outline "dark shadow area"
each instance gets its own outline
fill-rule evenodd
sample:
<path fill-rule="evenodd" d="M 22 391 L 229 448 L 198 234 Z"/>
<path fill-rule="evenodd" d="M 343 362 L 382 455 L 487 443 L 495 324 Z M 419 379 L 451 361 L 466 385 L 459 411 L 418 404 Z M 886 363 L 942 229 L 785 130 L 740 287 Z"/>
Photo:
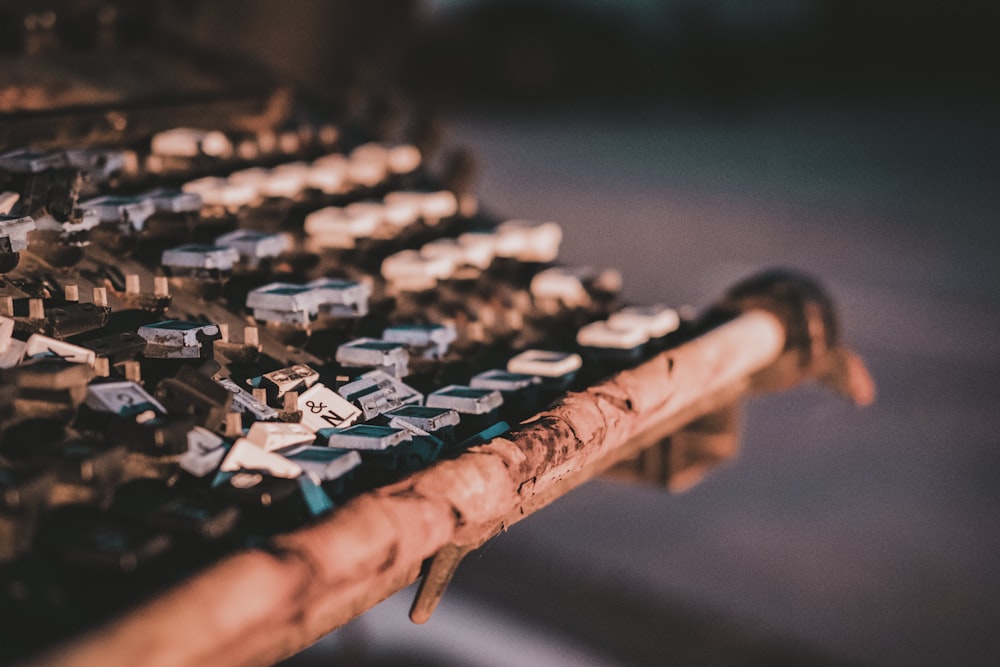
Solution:
<path fill-rule="evenodd" d="M 611 103 L 656 96 L 683 104 L 693 99 L 726 105 L 745 97 L 755 98 L 781 91 L 824 93 L 832 89 L 899 92 L 984 86 L 979 92 L 992 96 L 1000 57 L 994 36 L 999 12 L 992 3 L 962 3 L 961 8 L 938 2 L 865 3 L 842 0 L 806 0 L 774 3 L 675 2 L 519 2 L 481 0 L 472 2 L 428 2 L 401 68 L 402 78 L 416 97 L 495 105 L 566 101 Z"/>

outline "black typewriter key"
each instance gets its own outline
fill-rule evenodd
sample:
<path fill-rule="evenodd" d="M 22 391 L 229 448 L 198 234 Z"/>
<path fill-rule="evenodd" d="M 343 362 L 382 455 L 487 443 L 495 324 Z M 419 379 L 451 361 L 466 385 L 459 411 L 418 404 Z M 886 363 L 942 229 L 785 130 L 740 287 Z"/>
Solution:
<path fill-rule="evenodd" d="M 107 358 L 112 365 L 120 362 L 139 358 L 147 343 L 133 332 L 122 332 L 94 338 L 78 343 L 82 346 L 93 350 L 98 356 Z"/>
<path fill-rule="evenodd" d="M 175 533 L 194 535 L 207 540 L 218 540 L 233 530 L 240 516 L 239 509 L 231 503 L 206 495 L 185 494 L 167 501 L 158 507 L 147 519 L 148 524 Z"/>
<path fill-rule="evenodd" d="M 542 407 L 541 402 L 540 388 L 542 383 L 541 378 L 534 375 L 512 372 L 496 369 L 492 369 L 474 375 L 469 382 L 469 387 L 484 389 L 499 390 L 504 400 L 499 412 L 501 418 L 511 423 L 517 423 L 533 415 Z"/>
<path fill-rule="evenodd" d="M 203 565 L 220 556 L 233 545 L 225 538 L 231 535 L 237 524 L 241 512 L 235 505 L 211 494 L 207 489 L 194 489 L 181 484 L 169 485 L 162 480 L 142 479 L 132 481 L 119 487 L 111 511 L 115 517 L 129 524 L 143 526 L 168 533 L 172 540 L 169 568 L 173 570 L 194 568 Z"/>
<path fill-rule="evenodd" d="M 5 664 L 22 659 L 31 653 L 51 645 L 88 622 L 88 618 L 66 583 L 66 574 L 53 562 L 41 554 L 33 554 L 5 564 L 0 564 L 0 663 Z"/>
<path fill-rule="evenodd" d="M 38 516 L 49 504 L 57 484 L 55 472 L 38 466 L 22 465 L 14 469 L 0 464 L 0 563 L 11 560 L 30 550 L 36 530 Z"/>
<path fill-rule="evenodd" d="M 235 503 L 240 509 L 241 519 L 231 539 L 252 543 L 257 537 L 287 531 L 301 525 L 311 517 L 298 480 L 276 477 L 253 471 L 241 471 L 225 475 L 225 479 L 213 487 L 213 492 L 225 501 Z"/>
<path fill-rule="evenodd" d="M 12 513 L 25 513 L 32 514 L 43 508 L 47 503 L 52 490 L 58 480 L 55 471 L 35 465 L 22 464 L 16 467 L 8 467 L 0 464 L 0 510 Z"/>
<path fill-rule="evenodd" d="M 279 478 L 252 471 L 240 471 L 231 475 L 221 484 L 213 490 L 223 497 L 247 508 L 279 508 L 287 501 L 295 496 L 299 489 L 298 485 L 294 479 Z"/>
<path fill-rule="evenodd" d="M 104 504 L 110 497 L 115 485 L 119 483 L 125 473 L 127 451 L 123 443 L 112 444 L 80 438 L 68 438 L 59 442 L 38 446 L 36 460 L 46 462 L 51 470 L 56 471 L 58 482 L 49 501 L 55 505 L 82 503 Z"/>
<path fill-rule="evenodd" d="M 174 497 L 177 493 L 166 480 L 152 478 L 144 478 L 129 481 L 117 487 L 110 508 L 110 512 L 120 519 L 130 522 L 143 522 L 160 507 Z"/>
<path fill-rule="evenodd" d="M 146 527 L 129 525 L 91 507 L 75 506 L 66 506 L 50 511 L 40 524 L 36 541 L 42 549 L 57 559 L 69 565 L 101 571 L 126 574 L 138 571 L 166 554 L 171 546 L 171 539 L 165 532 Z"/>
<path fill-rule="evenodd" d="M 416 429 L 415 434 L 426 433 L 448 444 L 455 442 L 455 428 L 460 422 L 461 418 L 459 413 L 453 409 L 441 407 L 430 407 L 418 405 L 412 405 L 399 408 L 383 415 L 388 425 L 400 428 L 412 427 Z"/>

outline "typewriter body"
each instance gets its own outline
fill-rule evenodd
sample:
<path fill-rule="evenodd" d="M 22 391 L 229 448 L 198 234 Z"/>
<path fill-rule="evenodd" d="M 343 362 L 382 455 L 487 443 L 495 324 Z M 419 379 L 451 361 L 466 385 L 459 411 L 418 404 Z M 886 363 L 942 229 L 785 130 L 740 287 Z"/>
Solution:
<path fill-rule="evenodd" d="M 690 436 L 665 459 L 636 454 L 704 414 L 725 415 L 756 372 L 793 347 L 780 311 L 749 322 L 749 339 L 714 328 L 760 302 L 751 288 L 697 323 L 662 305 L 621 306 L 618 271 L 559 266 L 560 225 L 545 221 L 503 220 L 481 210 L 471 188 L 469 155 L 442 146 L 436 124 L 407 106 L 360 61 L 335 73 L 324 96 L 308 96 L 279 76 L 184 40 L 187 4 L 82 2 L 14 3 L 2 18 L 8 35 L 0 107 L 0 321 L 0 660 L 35 658 L 66 642 L 84 642 L 51 659 L 84 664 L 89 657 L 125 664 L 145 650 L 166 664 L 190 661 L 268 662 L 302 646 L 423 573 L 425 588 L 414 615 L 425 620 L 462 555 L 522 516 L 630 455 L 629 470 L 665 483 L 732 454 L 731 424 L 724 418 L 709 430 L 726 444 Z M 149 638 L 170 622 L 198 624 L 198 614 L 219 603 L 238 616 L 239 599 L 228 599 L 234 570 L 249 577 L 273 571 L 276 578 L 261 603 L 298 620 L 264 640 L 250 618 L 230 635 L 206 625 L 188 654 Z M 288 556 L 332 546 L 363 563 L 383 546 L 393 556 L 372 573 L 359 564 L 359 583 L 328 573 L 343 599 L 276 599 L 303 580 Z M 340 30 L 349 56 L 412 7 L 393 3 L 355 12 Z M 760 342 L 749 354 L 729 354 L 734 369 L 701 376 L 705 346 L 751 343 Z M 825 375 L 844 386 L 851 366 L 824 367 L 815 352 L 784 365 L 784 375 Z M 364 539 L 354 528 L 370 525 L 369 508 L 402 498 L 416 500 Z M 502 461 L 531 480 L 497 491 L 481 461 Z M 660 378 L 676 374 L 697 389 L 675 409 L 664 405 L 687 389 L 659 386 Z M 564 401 L 558 419 L 543 409 L 574 390 L 598 407 Z M 457 532 L 441 536 L 434 522 L 441 507 Z M 683 342 L 697 372 L 685 376 L 686 356 L 663 356 Z M 600 418 L 603 430 L 585 435 L 578 427 Z"/>

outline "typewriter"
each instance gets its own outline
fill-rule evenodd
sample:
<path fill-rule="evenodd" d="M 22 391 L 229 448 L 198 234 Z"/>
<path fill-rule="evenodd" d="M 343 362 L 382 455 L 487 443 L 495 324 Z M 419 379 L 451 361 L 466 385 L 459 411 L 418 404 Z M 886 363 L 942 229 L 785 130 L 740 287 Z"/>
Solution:
<path fill-rule="evenodd" d="M 23 3 L 7 10 L 0 168 L 0 661 L 24 660 L 106 625 L 237 553 L 273 547 L 273 538 L 316 525 L 356 499 L 501 438 L 566 393 L 595 385 L 617 372 L 638 366 L 704 330 L 689 315 L 664 305 L 620 305 L 618 271 L 562 266 L 557 259 L 563 229 L 555 222 L 501 218 L 481 209 L 471 188 L 469 155 L 442 147 L 433 122 L 369 89 L 316 102 L 275 78 L 159 33 L 164 4 L 84 2 Z"/>

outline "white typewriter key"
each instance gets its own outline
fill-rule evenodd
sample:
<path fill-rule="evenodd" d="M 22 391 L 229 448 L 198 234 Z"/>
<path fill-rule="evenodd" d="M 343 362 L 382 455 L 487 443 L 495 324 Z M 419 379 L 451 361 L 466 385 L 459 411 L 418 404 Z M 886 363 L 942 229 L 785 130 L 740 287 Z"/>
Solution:
<path fill-rule="evenodd" d="M 531 228 L 529 239 L 529 245 L 525 254 L 520 258 L 524 261 L 543 262 L 553 262 L 558 255 L 563 236 L 561 226 L 554 222 L 541 222 Z"/>
<path fill-rule="evenodd" d="M 288 459 L 301 467 L 306 473 L 319 482 L 335 480 L 345 475 L 360 465 L 362 461 L 359 452 L 334 449 L 328 447 L 303 447 L 284 454 Z"/>
<path fill-rule="evenodd" d="M 388 257 L 382 263 L 382 275 L 396 287 L 406 291 L 420 291 L 434 288 L 439 280 L 449 279 L 457 269 L 454 257 L 447 255 L 443 255 L 435 257 L 424 257 L 418 251 L 410 250 L 404 250 Z"/>
<path fill-rule="evenodd" d="M 294 314 L 301 314 L 303 323 L 316 314 L 318 308 L 316 292 L 308 286 L 285 283 L 272 283 L 252 290 L 247 294 L 246 307 L 254 310 L 256 319 L 270 319 L 259 316 L 259 311 L 265 311 L 269 313 L 288 313 L 291 322 Z"/>
<path fill-rule="evenodd" d="M 243 470 L 263 472 L 271 476 L 292 479 L 302 474 L 302 468 L 297 464 L 276 453 L 267 451 L 258 445 L 245 438 L 239 438 L 234 444 L 226 455 L 220 467 L 221 472 L 237 472 Z"/>
<path fill-rule="evenodd" d="M 383 334 L 383 339 L 388 341 L 397 342 L 416 347 L 435 346 L 446 346 L 455 341 L 457 336 L 454 326 L 447 324 L 435 324 L 401 324 L 388 327 Z"/>
<path fill-rule="evenodd" d="M 562 237 L 561 227 L 556 222 L 539 222 L 524 220 L 509 220 L 500 224 L 496 229 L 498 236 L 497 255 L 518 259 L 522 261 L 544 263 L 554 261 L 558 255 Z"/>
<path fill-rule="evenodd" d="M 6 351 L 13 339 L 13 333 L 15 325 L 15 320 L 12 318 L 4 316 L 0 316 L 0 352 Z"/>
<path fill-rule="evenodd" d="M 591 284 L 595 289 L 608 293 L 617 293 L 621 291 L 623 283 L 622 274 L 616 269 L 603 269 L 596 274 L 593 278 Z"/>
<path fill-rule="evenodd" d="M 169 188 L 155 188 L 146 192 L 141 195 L 151 201 L 157 212 L 174 213 L 196 212 L 203 206 L 203 200 L 197 192 L 185 192 L 181 190 Z"/>
<path fill-rule="evenodd" d="M 562 237 L 561 227 L 555 222 L 540 222 L 525 220 L 509 220 L 502 223 L 495 229 L 499 238 L 497 254 L 501 256 L 515 258 L 522 261 L 541 262 L 551 262 L 557 257 Z"/>
<path fill-rule="evenodd" d="M 0 368 L 4 369 L 13 367 L 21 363 L 25 355 L 26 343 L 17 339 L 10 339 L 5 348 L 0 353 Z"/>
<path fill-rule="evenodd" d="M 386 166 L 382 163 L 363 161 L 351 160 L 348 165 L 347 175 L 350 182 L 359 185 L 369 187 L 373 187 L 381 183 L 386 178 Z"/>
<path fill-rule="evenodd" d="M 272 408 L 265 403 L 257 399 L 249 392 L 241 387 L 231 379 L 226 378 L 217 381 L 233 395 L 232 402 L 232 407 L 234 411 L 242 413 L 247 413 L 253 416 L 257 421 L 265 421 L 275 419 L 279 416 L 278 411 Z"/>
<path fill-rule="evenodd" d="M 178 320 L 168 320 L 139 327 L 136 334 L 151 345 L 186 347 L 200 345 L 204 339 L 216 339 L 222 336 L 218 325 L 210 323 L 182 321 Z"/>
<path fill-rule="evenodd" d="M 532 349 L 523 352 L 510 359 L 507 365 L 507 370 L 511 372 L 538 376 L 544 378 L 556 378 L 565 376 L 580 369 L 582 365 L 582 360 L 579 354 Z"/>
<path fill-rule="evenodd" d="M 200 148 L 202 153 L 209 156 L 222 157 L 230 155 L 233 149 L 232 144 L 228 138 L 222 132 L 216 131 L 209 131 L 204 134 L 200 141 Z"/>
<path fill-rule="evenodd" d="M 409 353 L 403 344 L 369 338 L 360 338 L 341 345 L 337 349 L 335 358 L 338 363 L 347 366 L 392 369 L 398 378 L 408 374 Z"/>
<path fill-rule="evenodd" d="M 311 430 L 299 423 L 273 422 L 257 421 L 251 425 L 245 438 L 269 452 L 301 445 L 309 445 L 315 441 L 315 433 Z"/>
<path fill-rule="evenodd" d="M 161 258 L 161 265 L 169 267 L 187 269 L 199 269 L 228 271 L 232 269 L 234 265 L 239 259 L 239 253 L 235 248 L 222 246 L 202 244 L 190 244 L 163 251 Z"/>
<path fill-rule="evenodd" d="M 421 212 L 426 222 L 432 225 L 443 219 L 456 215 L 459 207 L 457 198 L 454 193 L 444 190 L 431 192 L 422 193 L 421 202 Z"/>
<path fill-rule="evenodd" d="M 255 192 L 259 193 L 264 184 L 270 176 L 270 170 L 263 167 L 253 167 L 232 172 L 226 179 L 230 184 L 244 186 L 249 186 L 254 188 Z"/>
<path fill-rule="evenodd" d="M 384 181 L 388 174 L 389 169 L 388 162 L 388 152 L 383 146 L 373 143 L 369 143 L 358 147 L 350 153 L 348 164 L 348 179 L 352 182 L 363 186 L 372 187 Z"/>
<path fill-rule="evenodd" d="M 421 355 L 426 358 L 440 358 L 447 354 L 449 347 L 457 338 L 457 333 L 455 327 L 449 324 L 398 324 L 385 329 L 382 336 L 384 340 L 401 343 L 407 346 L 412 353 Z"/>
<path fill-rule="evenodd" d="M 306 188 L 311 171 L 311 166 L 304 162 L 293 162 L 278 165 L 271 169 L 260 190 L 264 196 L 278 198 L 295 198 Z"/>
<path fill-rule="evenodd" d="M 463 251 L 463 260 L 465 264 L 485 270 L 489 267 L 496 255 L 497 235 L 491 232 L 468 232 L 460 235 L 457 240 Z"/>
<path fill-rule="evenodd" d="M 130 160 L 134 157 L 134 153 L 120 150 L 92 148 L 83 148 L 79 149 L 69 149 L 63 152 L 68 166 L 81 170 L 89 181 L 99 183 L 105 183 L 118 173 L 126 168 Z"/>
<path fill-rule="evenodd" d="M 416 146 L 409 144 L 400 144 L 388 148 L 386 160 L 389 171 L 395 174 L 409 174 L 419 168 L 422 162 L 422 156 L 420 151 Z"/>
<path fill-rule="evenodd" d="M 383 163 L 387 165 L 389 157 L 389 151 L 387 147 L 377 142 L 369 142 L 358 146 L 351 151 L 349 155 L 351 161 L 359 161 Z"/>
<path fill-rule="evenodd" d="M 287 392 L 301 390 L 312 386 L 318 382 L 319 374 L 316 370 L 306 364 L 297 364 L 281 369 L 263 374 L 262 379 L 274 387 L 278 398 L 282 396 Z"/>
<path fill-rule="evenodd" d="M 258 189 L 250 183 L 238 183 L 225 178 L 210 176 L 187 182 L 182 187 L 183 191 L 200 195 L 204 204 L 229 208 L 238 208 L 251 203 L 258 197 Z"/>
<path fill-rule="evenodd" d="M 450 254 L 444 254 L 433 257 L 425 257 L 417 253 L 423 264 L 423 270 L 426 275 L 437 280 L 445 280 L 449 278 L 454 274 L 457 267 L 455 263 L 456 257 Z"/>
<path fill-rule="evenodd" d="M 315 293 L 320 312 L 331 317 L 364 317 L 368 312 L 368 304 L 371 293 L 371 287 L 365 283 L 349 280 L 333 278 L 321 278 L 306 284 Z"/>
<path fill-rule="evenodd" d="M 495 250 L 498 257 L 517 258 L 526 253 L 529 237 L 528 229 L 520 223 L 526 221 L 512 220 L 501 224 L 496 230 L 496 243 Z"/>
<path fill-rule="evenodd" d="M 302 424 L 314 431 L 331 427 L 335 428 L 349 426 L 358 421 L 362 414 L 361 410 L 338 394 L 321 383 L 318 383 L 299 395 L 298 408 L 302 413 Z"/>
<path fill-rule="evenodd" d="M 437 259 L 443 257 L 456 266 L 462 266 L 465 262 L 465 252 L 455 239 L 440 239 L 426 243 L 419 250 L 421 256 L 430 260 Z"/>
<path fill-rule="evenodd" d="M 363 201 L 350 204 L 343 208 L 344 214 L 350 218 L 360 220 L 366 225 L 364 236 L 372 236 L 374 232 L 386 223 L 385 216 L 387 209 L 383 203 L 375 201 Z M 369 224 L 371 227 L 371 232 L 366 231 Z"/>
<path fill-rule="evenodd" d="M 611 315 L 608 320 L 608 325 L 615 329 L 640 329 L 646 332 L 650 338 L 660 338 L 676 330 L 680 323 L 680 318 L 676 310 L 662 305 L 652 306 L 634 306 L 626 307 Z"/>
<path fill-rule="evenodd" d="M 7 252 L 19 252 L 27 249 L 28 245 L 28 233 L 36 229 L 36 223 L 34 219 L 29 216 L 0 216 L 0 244 L 8 246 Z"/>
<path fill-rule="evenodd" d="M 420 428 L 409 422 L 397 417 L 393 417 L 389 419 L 388 426 L 394 428 L 406 430 L 410 433 L 412 437 L 421 436 L 430 436 L 430 433 Z M 446 411 L 454 413 L 458 417 L 457 412 L 451 411 Z"/>
<path fill-rule="evenodd" d="M 579 345 L 586 347 L 623 350 L 630 350 L 645 344 L 650 339 L 647 331 L 642 328 L 620 329 L 612 328 L 607 321 L 597 321 L 584 326 L 579 329 L 577 335 L 577 341 Z"/>
<path fill-rule="evenodd" d="M 28 148 L 21 148 L 0 154 L 0 169 L 15 173 L 38 173 L 51 169 L 59 169 L 66 166 L 66 157 L 64 152 L 39 150 Z"/>
<path fill-rule="evenodd" d="M 384 426 L 363 424 L 333 431 L 328 440 L 328 447 L 366 451 L 382 451 L 411 440 L 412 436 L 408 430 Z"/>
<path fill-rule="evenodd" d="M 537 300 L 545 300 L 558 302 L 569 308 L 585 307 L 591 303 L 591 299 L 583 281 L 594 273 L 590 269 L 584 268 L 553 267 L 537 273 L 532 279 L 530 285 L 531 295 Z"/>
<path fill-rule="evenodd" d="M 240 489 L 251 489 L 262 483 L 264 480 L 264 476 L 258 473 L 244 472 L 238 472 L 232 476 L 229 483 L 233 488 Z"/>
<path fill-rule="evenodd" d="M 460 421 L 460 415 L 456 409 L 440 407 L 416 406 L 406 406 L 387 413 L 386 417 L 390 418 L 390 422 L 404 422 L 427 433 L 437 431 L 441 429 L 458 425 Z"/>
<path fill-rule="evenodd" d="M 228 138 L 222 133 L 217 131 L 208 131 L 190 128 L 176 128 L 160 132 L 152 137 L 151 149 L 154 154 L 172 157 L 195 157 L 201 154 L 217 157 L 226 156 L 232 152 L 232 145 Z"/>
<path fill-rule="evenodd" d="M 179 457 L 179 464 L 182 469 L 197 477 L 204 477 L 217 469 L 226 453 L 225 441 L 216 434 L 201 427 L 195 426 L 187 435 L 188 450 Z"/>
<path fill-rule="evenodd" d="M 353 235 L 345 231 L 331 228 L 321 233 L 311 233 L 304 239 L 302 247 L 308 252 L 315 254 L 321 254 L 325 250 L 351 250 L 357 247 L 357 240 Z"/>
<path fill-rule="evenodd" d="M 448 408 L 464 414 L 479 415 L 489 413 L 503 404 L 503 398 L 499 391 L 488 389 L 477 389 L 466 386 L 456 385 L 450 385 L 428 394 L 426 403 L 427 407 Z"/>
<path fill-rule="evenodd" d="M 0 215 L 8 215 L 20 198 L 20 194 L 12 191 L 0 191 Z"/>
<path fill-rule="evenodd" d="M 92 350 L 40 334 L 32 334 L 27 340 L 24 352 L 24 357 L 48 356 L 57 357 L 73 363 L 93 365 L 97 354 Z"/>
<path fill-rule="evenodd" d="M 397 191 L 386 194 L 382 201 L 385 207 L 384 220 L 398 230 L 418 222 L 422 214 L 419 197 L 411 196 L 415 193 Z"/>
<path fill-rule="evenodd" d="M 326 194 L 340 194 L 348 190 L 348 161 L 342 154 L 333 154 L 318 159 L 313 162 L 306 179 L 307 186 L 321 191 Z"/>
<path fill-rule="evenodd" d="M 286 234 L 249 230 L 237 230 L 218 237 L 215 242 L 215 246 L 235 248 L 243 260 L 252 262 L 261 259 L 278 256 L 291 247 L 291 241 Z"/>
<path fill-rule="evenodd" d="M 360 209 L 356 207 L 350 212 L 343 208 L 337 207 L 327 207 L 308 214 L 305 219 L 304 229 L 307 234 L 321 244 L 330 247 L 354 247 L 355 240 L 361 238 L 369 238 L 373 236 L 381 223 L 382 219 L 378 211 L 367 209 Z"/>
<path fill-rule="evenodd" d="M 247 161 L 251 161 L 256 159 L 259 157 L 261 152 L 259 144 L 251 138 L 244 138 L 236 143 L 234 150 L 236 155 L 242 160 Z"/>
<path fill-rule="evenodd" d="M 176 359 L 197 359 L 202 357 L 202 345 L 172 346 L 167 346 L 152 344 L 147 344 L 143 351 L 143 355 L 147 358 Z"/>
<path fill-rule="evenodd" d="M 134 197 L 115 195 L 104 195 L 80 202 L 78 206 L 82 209 L 94 210 L 101 223 L 115 223 L 127 221 L 137 230 L 141 230 L 147 218 L 155 212 L 156 208 L 152 200 L 142 195 Z"/>
<path fill-rule="evenodd" d="M 302 140 L 294 130 L 286 130 L 278 134 L 277 139 L 278 148 L 282 153 L 291 154 L 300 150 L 302 146 Z"/>
<path fill-rule="evenodd" d="M 96 212 L 86 209 L 78 209 L 80 212 L 80 217 L 76 222 L 66 221 L 61 221 L 48 214 L 42 215 L 34 219 L 34 224 L 36 229 L 54 231 L 61 233 L 68 234 L 76 233 L 90 230 L 97 226 L 100 222 Z"/>
<path fill-rule="evenodd" d="M 371 420 L 379 415 L 405 405 L 420 404 L 423 400 L 423 395 L 394 376 L 381 370 L 373 370 L 338 388 L 338 393 L 347 400 L 361 407 L 364 420 Z"/>
<path fill-rule="evenodd" d="M 93 410 L 124 416 L 134 415 L 147 410 L 152 410 L 166 416 L 167 412 L 164 406 L 137 383 L 129 381 L 116 381 L 88 385 L 87 396 L 84 403 Z"/>
<path fill-rule="evenodd" d="M 469 384 L 472 388 L 497 390 L 503 392 L 512 392 L 527 388 L 541 383 L 540 378 L 535 375 L 509 372 L 497 369 L 482 372 L 472 377 Z"/>

